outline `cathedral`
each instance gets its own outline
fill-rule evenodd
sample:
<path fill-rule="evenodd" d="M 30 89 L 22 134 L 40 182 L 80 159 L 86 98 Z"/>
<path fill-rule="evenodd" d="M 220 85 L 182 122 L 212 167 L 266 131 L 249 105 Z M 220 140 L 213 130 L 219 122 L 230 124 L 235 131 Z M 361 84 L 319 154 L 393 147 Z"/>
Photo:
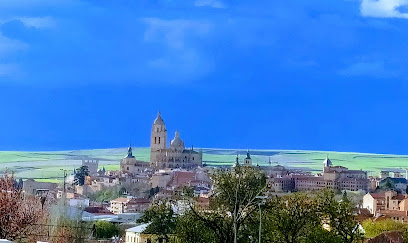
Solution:
<path fill-rule="evenodd" d="M 174 139 L 171 142 L 169 147 L 167 147 L 167 132 L 165 124 L 159 111 L 156 119 L 155 119 L 152 127 L 151 138 L 151 147 L 150 166 L 157 169 L 164 168 L 180 168 L 189 169 L 197 167 L 202 166 L 202 153 L 193 150 L 193 148 L 189 149 L 185 148 L 183 140 L 181 140 L 178 130 L 176 131 Z"/>

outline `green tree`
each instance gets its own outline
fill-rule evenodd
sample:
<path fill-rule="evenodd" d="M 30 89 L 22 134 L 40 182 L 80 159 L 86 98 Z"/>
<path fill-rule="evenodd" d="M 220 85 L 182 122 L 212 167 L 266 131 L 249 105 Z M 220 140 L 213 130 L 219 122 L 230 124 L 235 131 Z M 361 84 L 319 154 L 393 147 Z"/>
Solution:
<path fill-rule="evenodd" d="M 118 226 L 110 222 L 104 221 L 97 221 L 95 224 L 95 237 L 104 239 L 111 238 L 115 236 L 119 236 L 120 234 L 120 230 Z"/>
<path fill-rule="evenodd" d="M 164 241 L 168 242 L 171 238 L 170 236 L 174 234 L 177 226 L 177 220 L 178 220 L 177 216 L 173 210 L 172 205 L 169 203 L 164 202 L 152 206 L 152 207 L 145 211 L 144 214 L 137 222 L 142 223 L 151 223 L 147 227 L 144 233 L 149 234 L 154 234 L 158 235 L 158 241 Z"/>
<path fill-rule="evenodd" d="M 364 228 L 365 234 L 366 237 L 371 238 L 375 237 L 381 234 L 382 233 L 390 231 L 399 231 L 405 233 L 406 233 L 408 229 L 408 225 L 404 223 L 390 219 L 388 219 L 380 221 L 373 221 L 369 219 L 362 222 L 362 227 Z"/>
<path fill-rule="evenodd" d="M 256 198 L 266 192 L 266 175 L 259 169 L 253 167 L 239 166 L 239 165 L 230 170 L 217 170 L 212 175 L 213 182 L 215 190 L 210 202 L 210 207 L 211 211 L 207 212 L 199 212 L 195 207 L 191 207 L 192 213 L 196 216 L 196 220 L 200 221 L 209 229 L 210 229 L 217 238 L 217 242 L 236 242 L 247 241 L 245 231 L 247 223 L 253 213 L 257 211 L 260 199 Z"/>
<path fill-rule="evenodd" d="M 177 225 L 175 233 L 179 242 L 202 243 L 217 243 L 217 237 L 214 236 L 213 231 L 209 228 L 207 226 L 203 221 L 197 220 L 196 216 L 191 210 L 187 210 L 182 216 L 178 217 Z"/>
<path fill-rule="evenodd" d="M 291 195 L 279 197 L 273 197 L 267 202 L 265 216 L 265 228 L 267 229 L 266 240 L 272 242 L 283 242 L 287 243 L 306 242 L 306 240 L 315 229 L 321 228 L 320 220 L 318 216 L 317 207 L 317 203 L 313 198 L 301 193 L 296 193 Z"/>
<path fill-rule="evenodd" d="M 76 185 L 83 186 L 85 183 L 85 177 L 89 175 L 89 173 L 88 166 L 82 166 L 79 168 L 77 168 L 74 177 L 74 185 Z"/>
<path fill-rule="evenodd" d="M 248 235 L 258 235 L 253 232 L 247 233 L 254 230 L 252 218 L 257 211 L 260 199 L 256 197 L 262 195 L 266 190 L 266 175 L 257 168 L 238 166 L 231 170 L 217 170 L 211 175 L 213 182 L 214 188 L 214 193 L 210 199 L 210 207 L 207 211 L 195 206 L 195 202 L 192 197 L 192 191 L 188 189 L 183 191 L 181 197 L 185 202 L 189 200 L 189 206 L 183 215 L 176 216 L 169 205 L 164 203 L 157 205 L 145 213 L 140 222 L 151 222 L 145 233 L 154 233 L 163 236 L 168 239 L 170 234 L 176 234 L 178 239 L 182 242 L 200 242 L 229 243 L 234 242 L 236 233 L 237 242 L 248 242 Z"/>
<path fill-rule="evenodd" d="M 362 238 L 362 233 L 359 228 L 359 223 L 355 219 L 354 213 L 355 209 L 355 205 L 348 199 L 347 195 L 343 195 L 342 201 L 337 201 L 335 198 L 335 194 L 333 190 L 322 190 L 317 197 L 319 211 L 321 215 L 322 220 L 327 221 L 328 224 L 332 232 L 341 238 L 342 242 L 349 243 L 356 241 Z"/>

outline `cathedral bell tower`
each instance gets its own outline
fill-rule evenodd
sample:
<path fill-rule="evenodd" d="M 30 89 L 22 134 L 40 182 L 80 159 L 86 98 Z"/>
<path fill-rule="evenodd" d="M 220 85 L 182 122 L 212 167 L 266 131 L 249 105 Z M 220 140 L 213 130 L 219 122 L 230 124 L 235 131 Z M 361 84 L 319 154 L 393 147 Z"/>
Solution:
<path fill-rule="evenodd" d="M 150 160 L 151 164 L 153 164 L 157 162 L 157 155 L 160 150 L 162 150 L 166 149 L 167 145 L 167 131 L 165 127 L 165 124 L 161 116 L 161 113 L 159 112 L 156 119 L 155 119 L 152 127 L 151 138 L 151 155 Z"/>

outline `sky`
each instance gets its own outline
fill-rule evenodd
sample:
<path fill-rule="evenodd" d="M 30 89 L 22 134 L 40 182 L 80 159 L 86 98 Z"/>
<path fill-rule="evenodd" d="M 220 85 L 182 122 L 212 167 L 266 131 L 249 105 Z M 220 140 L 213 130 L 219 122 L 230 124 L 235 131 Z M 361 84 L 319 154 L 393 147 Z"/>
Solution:
<path fill-rule="evenodd" d="M 63 150 L 126 147 L 130 141 L 137 147 L 149 147 L 152 122 L 160 109 L 167 126 L 169 141 L 178 128 L 186 146 L 212 148 L 289 149 L 408 154 L 408 109 L 407 60 L 408 0 L 262 0 L 240 1 L 214 0 L 29 0 L 0 0 L 0 150 Z"/>

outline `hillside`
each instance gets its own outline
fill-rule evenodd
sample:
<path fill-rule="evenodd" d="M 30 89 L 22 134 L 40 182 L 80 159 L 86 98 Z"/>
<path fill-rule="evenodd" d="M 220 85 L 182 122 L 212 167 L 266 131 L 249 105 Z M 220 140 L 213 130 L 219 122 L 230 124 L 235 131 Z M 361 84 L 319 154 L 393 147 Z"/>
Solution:
<path fill-rule="evenodd" d="M 126 153 L 126 148 L 115 148 L 113 149 L 79 150 L 71 151 L 36 152 L 4 151 L 0 151 L 0 171 L 8 170 L 14 172 L 16 177 L 25 179 L 32 178 L 48 181 L 59 181 L 62 177 L 62 169 L 72 170 L 80 166 L 82 159 L 96 159 L 100 161 L 100 167 L 104 166 L 107 170 L 115 170 L 119 169 L 119 161 Z M 254 164 L 258 164 L 262 166 L 269 166 L 269 157 L 272 161 L 271 165 L 279 164 L 292 168 L 300 168 L 317 172 L 322 169 L 322 163 L 327 154 L 335 165 L 340 165 L 354 169 L 362 169 L 368 171 L 370 175 L 378 174 L 381 169 L 388 168 L 398 169 L 408 167 L 408 156 L 358 153 L 340 152 L 312 151 L 290 150 L 251 150 L 251 156 Z M 204 162 L 209 166 L 233 165 L 238 150 L 226 149 L 202 149 Z M 138 160 L 149 161 L 149 148 L 134 148 L 134 154 Z M 247 152 L 240 149 L 239 153 L 242 159 Z"/>

